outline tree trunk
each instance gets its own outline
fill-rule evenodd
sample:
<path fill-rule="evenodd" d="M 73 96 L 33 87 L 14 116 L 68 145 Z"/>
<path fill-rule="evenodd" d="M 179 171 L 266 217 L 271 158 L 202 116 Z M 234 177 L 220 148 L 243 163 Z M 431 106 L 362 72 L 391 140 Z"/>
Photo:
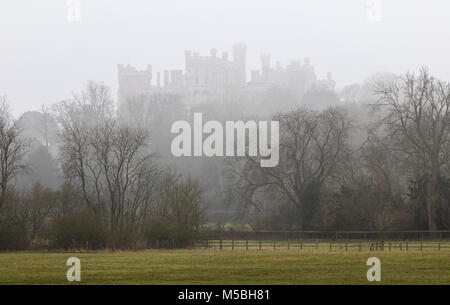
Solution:
<path fill-rule="evenodd" d="M 426 200 L 426 204 L 428 220 L 428 228 L 431 233 L 431 231 L 435 231 L 437 230 L 435 205 L 438 179 L 436 174 L 432 174 L 428 182 L 427 183 Z"/>

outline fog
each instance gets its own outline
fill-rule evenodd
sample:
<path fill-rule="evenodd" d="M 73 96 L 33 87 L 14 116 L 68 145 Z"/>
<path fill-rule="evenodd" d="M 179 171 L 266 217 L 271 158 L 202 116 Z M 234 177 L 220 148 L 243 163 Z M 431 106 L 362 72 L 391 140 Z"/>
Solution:
<path fill-rule="evenodd" d="M 378 71 L 401 73 L 427 65 L 439 78 L 450 79 L 450 43 L 448 37 L 450 3 L 444 0 L 422 1 L 401 0 L 393 1 L 381 1 L 380 21 L 372 21 L 367 18 L 368 3 L 364 0 L 274 1 L 265 0 L 245 1 L 178 0 L 158 1 L 81 0 L 81 21 L 69 22 L 67 18 L 68 7 L 65 1 L 1 0 L 0 5 L 0 94 L 7 94 L 16 115 L 31 109 L 38 109 L 42 103 L 53 103 L 70 97 L 73 91 L 79 91 L 87 80 L 101 81 L 111 88 L 114 96 L 117 90 L 117 63 L 130 64 L 140 68 L 152 63 L 154 71 L 184 68 L 184 50 L 198 51 L 202 55 L 208 55 L 210 47 L 231 53 L 233 43 L 240 42 L 247 44 L 247 79 L 250 70 L 260 68 L 260 54 L 271 54 L 273 62 L 288 64 L 290 60 L 310 57 L 319 78 L 325 78 L 328 71 L 332 72 L 338 88 L 361 80 Z"/>
<path fill-rule="evenodd" d="M 200 239 L 218 240 L 223 232 L 294 231 L 330 232 L 335 231 L 397 232 L 428 231 L 431 239 L 450 227 L 450 83 L 448 2 L 399 0 L 237 1 L 188 0 L 150 1 L 65 0 L 29 1 L 1 0 L 0 13 L 0 249 L 114 249 L 191 248 Z"/>

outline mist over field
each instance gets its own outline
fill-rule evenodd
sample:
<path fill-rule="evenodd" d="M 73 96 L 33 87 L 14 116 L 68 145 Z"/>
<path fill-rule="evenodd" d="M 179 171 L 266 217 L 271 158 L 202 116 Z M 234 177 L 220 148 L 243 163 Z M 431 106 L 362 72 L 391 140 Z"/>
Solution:
<path fill-rule="evenodd" d="M 0 9 L 0 249 L 97 249 L 190 248 L 208 232 L 307 231 L 369 231 L 383 232 L 426 231 L 432 239 L 441 231 L 450 229 L 450 55 L 448 1 L 385 1 L 381 0 L 257 1 L 222 1 L 200 0 L 139 1 L 73 0 L 23 1 L 1 0 Z"/>

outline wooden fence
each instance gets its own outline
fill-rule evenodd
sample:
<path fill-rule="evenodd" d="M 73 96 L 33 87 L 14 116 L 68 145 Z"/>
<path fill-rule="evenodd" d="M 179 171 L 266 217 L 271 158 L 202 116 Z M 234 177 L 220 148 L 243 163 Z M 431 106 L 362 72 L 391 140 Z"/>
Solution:
<path fill-rule="evenodd" d="M 305 250 L 324 251 L 423 251 L 431 250 L 438 251 L 450 251 L 450 231 L 436 231 L 432 232 L 426 231 L 351 231 L 326 232 L 322 231 L 206 231 L 202 233 L 202 238 L 195 242 L 195 247 L 200 248 L 204 248 L 222 251 L 225 250 L 239 250 L 243 251 L 258 250 L 294 250 L 301 251 Z"/>

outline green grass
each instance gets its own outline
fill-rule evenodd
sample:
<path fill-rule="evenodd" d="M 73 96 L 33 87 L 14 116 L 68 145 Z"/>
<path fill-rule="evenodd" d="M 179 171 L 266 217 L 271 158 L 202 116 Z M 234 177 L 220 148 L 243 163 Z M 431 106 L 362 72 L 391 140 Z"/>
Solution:
<path fill-rule="evenodd" d="M 367 269 L 366 262 L 369 257 L 375 256 L 381 259 L 381 284 L 450 284 L 450 253 L 446 251 L 372 252 L 332 252 L 307 250 L 301 251 L 228 251 L 198 250 L 149 250 L 133 252 L 128 251 L 76 253 L 44 253 L 18 252 L 0 253 L 0 284 L 69 284 L 66 279 L 66 273 L 69 267 L 65 265 L 68 257 L 75 256 L 81 259 L 81 284 L 370 284 L 366 278 Z"/>

